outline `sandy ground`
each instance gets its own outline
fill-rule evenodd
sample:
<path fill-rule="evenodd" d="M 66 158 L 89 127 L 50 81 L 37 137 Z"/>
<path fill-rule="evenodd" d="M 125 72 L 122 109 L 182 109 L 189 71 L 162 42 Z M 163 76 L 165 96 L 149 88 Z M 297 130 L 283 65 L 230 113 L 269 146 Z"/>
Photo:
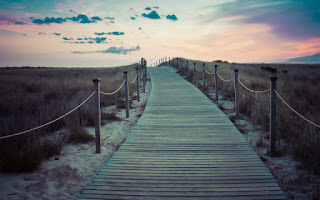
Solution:
<path fill-rule="evenodd" d="M 42 164 L 41 170 L 31 173 L 14 173 L 8 174 L 0 173 L 0 199 L 57 199 L 61 200 L 66 199 L 76 199 L 82 190 L 104 166 L 127 137 L 143 112 L 146 103 L 151 89 L 151 85 L 148 81 L 146 91 L 149 93 L 140 93 L 141 98 L 139 102 L 133 100 L 133 109 L 130 109 L 130 118 L 126 118 L 125 113 L 125 109 L 117 109 L 115 105 L 102 109 L 103 112 L 110 113 L 114 112 L 122 121 L 105 121 L 106 125 L 101 126 L 102 154 L 95 154 L 95 141 L 85 144 L 69 144 L 64 147 L 60 155 L 51 158 Z M 94 128 L 85 128 L 89 133 L 94 135 Z M 60 131 L 60 134 L 65 134 L 65 131 Z"/>

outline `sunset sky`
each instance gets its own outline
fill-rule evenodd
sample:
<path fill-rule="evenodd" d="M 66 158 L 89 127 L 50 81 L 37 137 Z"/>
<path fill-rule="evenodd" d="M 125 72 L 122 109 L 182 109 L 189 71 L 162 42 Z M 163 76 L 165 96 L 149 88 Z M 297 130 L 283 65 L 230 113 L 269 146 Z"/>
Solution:
<path fill-rule="evenodd" d="M 165 56 L 176 57 L 182 57 L 207 61 L 218 59 L 227 60 L 231 62 L 273 62 L 285 59 L 310 55 L 320 52 L 320 1 L 316 0 L 201 0 L 194 1 L 182 0 L 95 0 L 89 1 L 75 0 L 0 0 L 0 66 L 43 66 L 82 67 L 101 67 L 125 65 L 137 62 L 141 57 L 145 57 L 149 64 L 153 64 L 155 60 Z"/>

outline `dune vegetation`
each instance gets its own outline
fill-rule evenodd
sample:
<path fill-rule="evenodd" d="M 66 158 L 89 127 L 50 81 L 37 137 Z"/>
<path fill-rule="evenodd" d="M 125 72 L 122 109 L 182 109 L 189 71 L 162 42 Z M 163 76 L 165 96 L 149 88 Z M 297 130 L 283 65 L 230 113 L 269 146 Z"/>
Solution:
<path fill-rule="evenodd" d="M 1 115 L 0 128 L 0 136 L 10 135 L 19 132 L 33 128 L 48 122 L 68 112 L 74 108 L 87 98 L 94 90 L 92 79 L 97 78 L 101 78 L 101 91 L 108 92 L 113 92 L 121 85 L 124 79 L 123 71 L 128 71 L 128 78 L 130 82 L 135 78 L 136 72 L 135 68 L 140 66 L 137 63 L 132 65 L 112 68 L 35 68 L 31 67 L 11 68 L 0 68 L 0 111 Z M 19 172 L 20 171 L 33 171 L 39 168 L 43 160 L 52 156 L 59 154 L 64 144 L 68 142 L 85 142 L 93 139 L 82 127 L 95 125 L 93 108 L 94 102 L 93 97 L 77 110 L 68 116 L 48 126 L 16 137 L 0 140 L 0 167 L 1 171 Z M 101 106 L 115 105 L 122 102 L 124 97 L 124 89 L 111 96 L 107 96 L 101 95 Z M 131 94 L 136 88 L 136 84 L 129 84 L 129 90 Z M 58 132 L 63 132 L 60 134 L 53 134 Z"/>

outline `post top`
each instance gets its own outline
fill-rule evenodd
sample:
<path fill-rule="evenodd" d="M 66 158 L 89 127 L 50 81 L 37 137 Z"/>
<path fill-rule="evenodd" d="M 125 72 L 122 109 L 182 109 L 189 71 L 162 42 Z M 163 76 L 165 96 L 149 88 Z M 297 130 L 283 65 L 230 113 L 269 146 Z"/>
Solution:
<path fill-rule="evenodd" d="M 194 66 L 196 64 L 194 61 Z"/>
<path fill-rule="evenodd" d="M 100 78 L 97 78 L 92 80 L 94 83 L 97 83 L 101 81 L 101 79 Z"/>
<path fill-rule="evenodd" d="M 278 77 L 276 76 L 271 76 L 270 79 L 272 81 L 276 81 Z"/>
<path fill-rule="evenodd" d="M 215 65 L 216 68 L 218 65 Z"/>
<path fill-rule="evenodd" d="M 202 64 L 205 65 L 205 63 Z"/>
<path fill-rule="evenodd" d="M 238 69 L 233 70 L 236 72 L 237 72 L 240 70 Z"/>
<path fill-rule="evenodd" d="M 124 71 L 124 74 L 127 74 L 127 71 Z"/>
<path fill-rule="evenodd" d="M 135 69 L 138 70 L 140 68 L 136 67 Z"/>

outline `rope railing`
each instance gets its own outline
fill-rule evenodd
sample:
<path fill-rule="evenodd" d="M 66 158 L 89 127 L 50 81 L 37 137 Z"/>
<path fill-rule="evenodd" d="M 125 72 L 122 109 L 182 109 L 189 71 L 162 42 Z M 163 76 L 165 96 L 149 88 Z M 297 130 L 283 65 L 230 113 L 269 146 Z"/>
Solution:
<path fill-rule="evenodd" d="M 237 80 L 240 84 L 241 86 L 242 84 L 242 87 L 251 92 L 256 93 L 266 93 L 270 92 L 270 89 L 260 91 L 256 91 L 251 89 L 247 87 L 237 78 Z"/>
<path fill-rule="evenodd" d="M 144 75 L 144 73 L 142 73 L 140 77 L 140 79 L 142 79 Z"/>
<path fill-rule="evenodd" d="M 320 128 L 320 125 L 317 124 L 311 121 L 299 113 L 286 102 L 280 95 L 276 90 L 273 90 L 275 93 L 286 106 L 297 115 L 301 118 L 313 125 L 317 127 L 318 128 Z"/>
<path fill-rule="evenodd" d="M 233 80 L 234 79 L 227 80 L 225 79 L 217 72 L 218 77 L 223 81 L 225 82 L 229 82 Z"/>
<path fill-rule="evenodd" d="M 136 75 L 133 81 L 130 81 L 128 82 L 132 84 L 135 83 L 136 80 L 138 75 Z"/>
<path fill-rule="evenodd" d="M 210 75 L 214 74 L 214 72 L 210 73 L 209 70 L 208 72 L 206 68 L 205 71 L 208 75 Z"/>
<path fill-rule="evenodd" d="M 320 129 L 320 124 L 316 124 L 316 123 L 308 119 L 298 112 L 287 103 L 279 94 L 276 90 L 276 86 L 277 76 L 270 76 L 270 89 L 263 90 L 259 91 L 251 89 L 239 80 L 238 75 L 239 70 L 237 69 L 234 70 L 234 78 L 227 80 L 220 75 L 217 70 L 218 65 L 215 65 L 214 72 L 210 73 L 205 67 L 203 72 L 203 85 L 205 88 L 205 73 L 210 75 L 214 74 L 215 88 L 215 100 L 217 101 L 219 100 L 218 85 L 218 78 L 225 82 L 229 82 L 234 81 L 234 108 L 237 119 L 240 115 L 239 104 L 239 84 L 246 90 L 250 92 L 257 93 L 270 93 L 270 111 L 269 115 L 270 121 L 269 132 L 270 130 L 269 139 L 269 149 L 271 157 L 276 155 L 276 137 L 277 127 L 276 123 L 277 123 L 276 119 L 277 111 L 277 97 L 293 112 L 301 118 L 316 127 Z M 195 63 L 193 67 L 194 71 L 198 71 L 200 72 L 203 70 L 196 68 Z M 193 75 L 193 83 L 196 84 L 196 72 Z"/>
<path fill-rule="evenodd" d="M 51 121 L 37 127 L 27 130 L 13 134 L 0 137 L 0 140 L 13 137 L 21 135 L 29 132 L 34 131 L 49 125 L 67 116 L 79 108 L 91 98 L 96 92 L 96 91 L 94 92 L 81 103 L 76 107 L 70 111 L 63 115 Z"/>
<path fill-rule="evenodd" d="M 109 93 L 104 92 L 100 91 L 101 94 L 109 96 L 117 93 L 124 85 L 126 80 L 125 79 L 118 89 L 113 92 Z"/>

